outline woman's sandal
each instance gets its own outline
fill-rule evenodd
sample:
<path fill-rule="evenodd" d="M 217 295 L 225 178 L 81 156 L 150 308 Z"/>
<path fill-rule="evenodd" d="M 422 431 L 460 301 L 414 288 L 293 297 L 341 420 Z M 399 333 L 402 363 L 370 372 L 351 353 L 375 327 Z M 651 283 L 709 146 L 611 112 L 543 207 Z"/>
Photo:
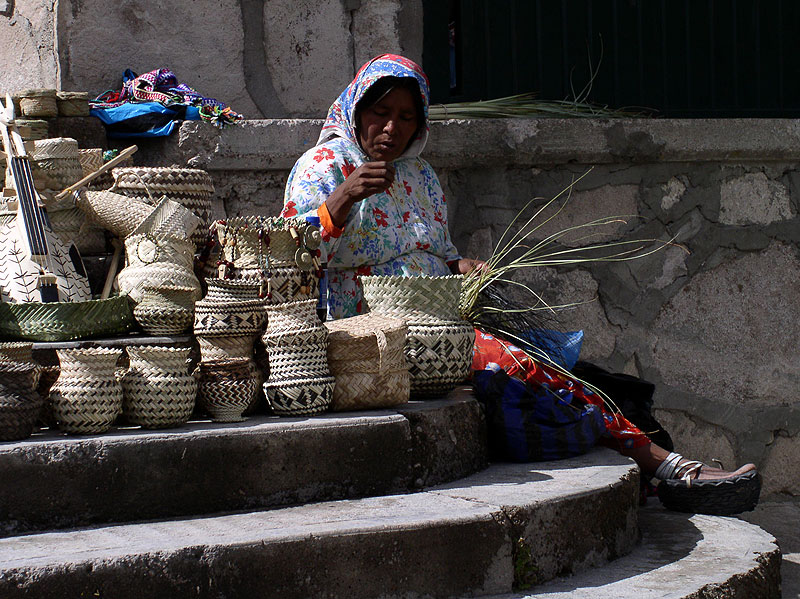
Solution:
<path fill-rule="evenodd" d="M 740 473 L 728 473 L 693 460 L 686 460 L 680 454 L 670 453 L 655 472 L 655 477 L 661 480 L 657 488 L 659 499 L 666 508 L 677 511 L 713 515 L 731 515 L 753 510 L 758 502 L 761 486 L 761 477 L 755 469 L 750 469 Z M 709 478 L 698 478 L 704 468 L 708 469 Z M 712 476 L 715 470 L 719 472 L 719 477 Z"/>

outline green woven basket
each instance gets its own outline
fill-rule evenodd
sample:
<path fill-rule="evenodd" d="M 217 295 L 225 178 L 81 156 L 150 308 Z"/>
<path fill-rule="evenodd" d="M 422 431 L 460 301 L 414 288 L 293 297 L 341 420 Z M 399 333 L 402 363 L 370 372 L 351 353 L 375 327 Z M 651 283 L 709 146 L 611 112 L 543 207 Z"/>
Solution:
<path fill-rule="evenodd" d="M 134 326 L 133 312 L 127 295 L 120 295 L 109 299 L 78 302 L 26 303 L 10 303 L 0 302 L 0 339 L 20 339 L 34 341 L 64 341 L 103 336 L 112 336 L 129 332 Z"/>

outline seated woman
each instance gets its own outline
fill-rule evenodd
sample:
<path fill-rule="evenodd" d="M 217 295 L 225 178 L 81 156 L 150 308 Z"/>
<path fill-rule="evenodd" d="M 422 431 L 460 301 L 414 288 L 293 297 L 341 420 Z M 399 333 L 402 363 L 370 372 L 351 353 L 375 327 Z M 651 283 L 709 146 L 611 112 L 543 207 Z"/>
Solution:
<path fill-rule="evenodd" d="M 428 275 L 469 274 L 472 270 L 485 268 L 485 262 L 461 257 L 449 237 L 444 194 L 434 170 L 420 156 L 428 137 L 427 117 L 429 94 L 428 79 L 417 64 L 403 57 L 386 54 L 367 62 L 331 107 L 316 145 L 297 160 L 286 185 L 283 216 L 317 216 L 320 220 L 328 267 L 328 317 L 345 318 L 362 312 L 362 293 L 358 275 Z M 581 393 L 585 400 L 604 409 L 613 447 L 636 461 L 644 472 L 662 479 L 682 479 L 691 487 L 692 481 L 732 479 L 756 471 L 752 463 L 730 472 L 686 459 L 651 442 L 644 433 L 618 414 L 611 415 L 596 394 Z M 481 356 L 491 355 L 491 360 L 533 384 L 543 375 L 551 382 L 550 368 L 524 356 L 513 356 L 517 349 L 494 336 L 477 334 L 476 368 L 483 368 Z"/>

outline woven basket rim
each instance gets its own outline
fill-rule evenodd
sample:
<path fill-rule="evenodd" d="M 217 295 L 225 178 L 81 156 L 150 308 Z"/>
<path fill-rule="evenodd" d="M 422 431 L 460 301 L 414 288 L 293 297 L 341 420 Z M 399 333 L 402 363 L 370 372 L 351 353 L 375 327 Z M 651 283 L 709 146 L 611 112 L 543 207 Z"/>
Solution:
<path fill-rule="evenodd" d="M 322 377 L 308 377 L 293 379 L 284 379 L 280 381 L 272 382 L 265 382 L 263 386 L 271 388 L 289 387 L 300 386 L 307 386 L 310 384 L 318 384 L 322 385 L 326 384 L 335 383 L 335 376 L 324 376 Z"/>

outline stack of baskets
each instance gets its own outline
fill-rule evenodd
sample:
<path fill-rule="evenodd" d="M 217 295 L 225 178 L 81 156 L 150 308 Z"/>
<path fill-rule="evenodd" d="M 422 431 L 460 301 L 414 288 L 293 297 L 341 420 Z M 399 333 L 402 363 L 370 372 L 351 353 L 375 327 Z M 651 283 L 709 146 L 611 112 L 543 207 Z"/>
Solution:
<path fill-rule="evenodd" d="M 146 287 L 162 287 L 166 286 L 191 287 L 194 300 L 200 297 L 200 283 L 194 273 L 194 244 L 189 238 L 199 223 L 199 219 L 191 212 L 176 202 L 164 198 L 136 228 L 125 238 L 126 266 L 117 276 L 119 288 L 137 302 L 141 301 Z M 101 194 L 109 195 L 105 192 L 96 192 L 95 197 Z"/>
<path fill-rule="evenodd" d="M 204 298 L 195 304 L 194 332 L 200 347 L 201 361 L 199 366 L 200 382 L 200 403 L 215 421 L 240 421 L 244 413 L 254 408 L 258 398 L 258 390 L 263 377 L 254 359 L 254 342 L 262 332 L 265 318 L 264 301 L 259 294 L 259 284 L 249 281 L 236 281 L 221 279 L 207 279 L 208 292 Z"/>
<path fill-rule="evenodd" d="M 463 277 L 458 275 L 440 277 L 414 276 L 365 276 L 361 278 L 365 298 L 370 311 L 404 320 L 408 325 L 405 353 L 411 377 L 411 395 L 419 397 L 438 396 L 448 392 L 467 379 L 470 373 L 474 340 L 474 330 L 471 324 L 460 319 L 458 308 L 460 290 Z"/>
<path fill-rule="evenodd" d="M 22 440 L 32 434 L 44 403 L 41 397 L 36 391 L 40 374 L 39 366 L 32 360 L 32 343 L 15 342 L 17 343 L 0 343 L 0 441 Z"/>
<path fill-rule="evenodd" d="M 149 203 L 155 204 L 161 197 L 165 197 L 182 205 L 191 211 L 201 220 L 191 239 L 197 248 L 202 248 L 207 240 L 211 218 L 211 200 L 214 190 L 210 175 L 205 170 L 173 167 L 120 167 L 113 169 L 114 184 L 111 191 Z"/>
<path fill-rule="evenodd" d="M 263 389 L 268 402 L 274 413 L 287 416 L 317 413 L 328 409 L 334 386 L 327 364 L 327 333 L 316 313 L 321 272 L 318 260 L 321 240 L 319 229 L 303 219 L 278 217 L 267 218 L 251 216 L 233 218 L 215 223 L 212 229 L 221 247 L 219 273 L 233 280 L 257 285 L 266 301 L 267 329 L 262 338 L 266 350 L 269 374 Z"/>
<path fill-rule="evenodd" d="M 332 400 L 335 382 L 329 370 L 327 354 L 328 342 L 328 332 L 316 313 L 317 299 L 308 299 L 267 305 L 267 328 L 263 338 L 269 358 L 269 377 L 264 387 L 268 402 L 275 413 L 283 415 L 298 415 L 318 413 L 328 409 Z"/>
<path fill-rule="evenodd" d="M 324 323 L 329 332 L 328 343 L 328 363 L 330 371 L 336 380 L 331 407 L 335 411 L 392 407 L 409 401 L 410 377 L 404 354 L 407 326 L 401 319 L 387 317 L 374 312 L 353 317 Z"/>

